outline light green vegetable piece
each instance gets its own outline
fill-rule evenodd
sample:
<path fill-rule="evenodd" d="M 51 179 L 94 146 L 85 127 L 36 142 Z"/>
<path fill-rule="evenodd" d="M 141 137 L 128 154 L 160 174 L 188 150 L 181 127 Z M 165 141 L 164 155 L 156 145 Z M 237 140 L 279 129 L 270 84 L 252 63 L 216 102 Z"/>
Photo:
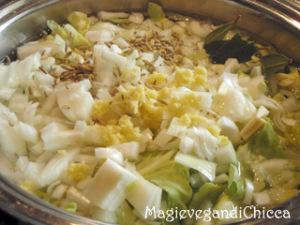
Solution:
<path fill-rule="evenodd" d="M 163 10 L 161 6 L 155 3 L 151 2 L 150 1 L 148 5 L 148 9 L 147 11 L 149 16 L 151 20 L 155 21 L 159 21 L 165 18 L 165 15 Z"/>
<path fill-rule="evenodd" d="M 67 40 L 68 38 L 68 33 L 64 28 L 54 21 L 52 20 L 48 20 L 47 23 L 48 28 L 52 31 L 53 34 L 57 34 L 58 35 L 64 39 Z"/>
<path fill-rule="evenodd" d="M 143 159 L 138 163 L 136 167 L 140 174 L 145 175 L 143 174 L 148 174 L 150 173 L 158 170 L 165 165 L 170 162 L 173 157 L 175 153 L 175 151 L 169 151 L 163 154 L 158 154 L 154 153 L 148 154 L 143 155 Z"/>
<path fill-rule="evenodd" d="M 244 179 L 241 178 L 241 174 L 240 163 L 238 162 L 236 163 L 231 163 L 229 166 L 229 177 L 227 189 L 228 189 L 228 194 L 234 199 L 239 200 L 243 198 L 245 194 L 245 183 Z"/>
<path fill-rule="evenodd" d="M 263 155 L 268 158 L 278 157 L 282 157 L 283 154 L 282 149 L 279 138 L 272 125 L 270 121 L 268 121 L 265 125 L 263 129 L 258 132 L 253 136 L 252 137 L 249 142 L 249 146 L 252 151 Z"/>
<path fill-rule="evenodd" d="M 145 178 L 160 187 L 166 192 L 167 196 L 166 200 L 168 208 L 177 207 L 183 209 L 187 209 L 187 204 L 190 200 L 192 196 L 192 189 L 189 184 L 189 169 L 177 163 L 173 162 L 169 162 L 162 167 L 160 169 L 144 175 Z"/>
<path fill-rule="evenodd" d="M 195 209 L 203 209 L 204 204 L 205 206 L 206 201 L 210 201 L 213 205 L 215 203 L 219 196 L 223 191 L 224 189 L 223 187 L 213 183 L 208 182 L 201 186 L 199 190 L 194 194 L 190 204 L 190 208 Z"/>
<path fill-rule="evenodd" d="M 91 47 L 91 43 L 80 33 L 72 26 L 70 24 L 66 24 L 64 27 L 67 32 L 68 32 L 69 36 L 69 40 L 71 47 L 77 48 L 84 49 Z"/>
<path fill-rule="evenodd" d="M 179 153 L 175 156 L 175 161 L 185 166 L 193 169 L 198 171 L 210 181 L 212 181 L 215 179 L 216 169 L 216 164 L 212 162 L 205 160 L 200 159 L 196 157 L 187 154 Z"/>
<path fill-rule="evenodd" d="M 66 204 L 64 208 L 65 210 L 69 212 L 74 213 L 77 211 L 77 203 L 75 202 L 70 202 Z"/>
<path fill-rule="evenodd" d="M 84 13 L 76 11 L 74 11 L 69 15 L 67 19 L 73 27 L 81 33 L 85 33 L 89 30 L 90 24 L 90 22 L 87 15 Z"/>
<path fill-rule="evenodd" d="M 85 49 L 91 47 L 91 43 L 80 33 L 71 25 L 69 24 L 64 25 L 63 27 L 58 24 L 54 21 L 52 20 L 48 20 L 47 23 L 47 25 L 54 35 L 55 34 L 56 34 L 63 38 L 68 44 L 70 47 L 74 48 Z"/>
<path fill-rule="evenodd" d="M 147 222 L 140 219 L 134 214 L 133 209 L 128 203 L 124 202 L 124 203 L 120 208 L 118 211 L 117 216 L 117 223 L 123 225 L 145 225 L 149 224 Z"/>

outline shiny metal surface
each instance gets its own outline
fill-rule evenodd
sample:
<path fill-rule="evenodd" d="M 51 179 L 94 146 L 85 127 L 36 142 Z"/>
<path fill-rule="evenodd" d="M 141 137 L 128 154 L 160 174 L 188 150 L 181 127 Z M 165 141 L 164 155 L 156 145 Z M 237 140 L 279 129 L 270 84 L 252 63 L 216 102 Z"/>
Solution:
<path fill-rule="evenodd" d="M 269 1 L 265 0 L 258 1 L 248 0 L 191 0 L 187 1 L 177 0 L 162 0 L 157 2 L 162 4 L 166 10 L 192 16 L 208 18 L 214 21 L 219 22 L 233 21 L 238 15 L 242 16 L 238 23 L 239 27 L 249 32 L 253 38 L 257 38 L 272 43 L 277 48 L 284 53 L 300 62 L 300 22 L 299 13 L 300 5 L 298 0 Z M 17 0 L 7 4 L 0 9 L 0 57 L 4 57 L 23 42 L 37 38 L 42 34 L 45 28 L 45 23 L 47 19 L 53 19 L 62 22 L 68 13 L 74 10 L 79 10 L 89 13 L 96 12 L 100 10 L 127 11 L 144 11 L 147 5 L 148 0 L 39 0 L 35 1 L 29 0 Z M 0 177 L 0 207 L 13 215 L 21 218 L 33 224 L 97 224 L 101 225 L 106 224 L 66 213 L 34 197 L 30 196 L 23 191 L 13 185 L 4 178 Z M 300 198 L 296 198 L 278 207 L 290 209 L 294 219 L 300 216 Z M 263 221 L 247 221 L 247 224 L 284 224 L 290 221 Z"/>

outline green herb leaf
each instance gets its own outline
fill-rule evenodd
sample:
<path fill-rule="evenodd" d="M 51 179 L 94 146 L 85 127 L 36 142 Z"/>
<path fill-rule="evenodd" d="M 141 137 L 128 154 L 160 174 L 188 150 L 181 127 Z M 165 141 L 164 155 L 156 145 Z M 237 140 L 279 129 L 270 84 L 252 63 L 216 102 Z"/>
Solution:
<path fill-rule="evenodd" d="M 289 58 L 285 56 L 280 54 L 275 53 L 273 54 L 267 55 L 261 58 L 261 61 L 264 73 L 267 75 L 271 75 L 280 72 L 284 72 L 288 65 L 290 60 Z"/>
<path fill-rule="evenodd" d="M 222 25 L 217 28 L 207 35 L 205 39 L 205 45 L 206 45 L 213 42 L 218 41 L 224 40 L 223 39 L 229 31 L 233 28 L 234 24 L 235 23 L 228 23 L 223 25 Z"/>
<path fill-rule="evenodd" d="M 257 51 L 255 46 L 253 42 L 248 42 L 244 40 L 242 40 L 239 34 L 237 34 L 230 40 L 223 40 L 210 42 L 209 44 L 204 45 L 204 47 L 213 62 L 213 63 L 224 64 L 227 59 L 230 58 L 237 58 L 240 63 L 245 62 L 251 59 L 251 56 Z"/>
<path fill-rule="evenodd" d="M 157 4 L 152 2 L 149 2 L 148 6 L 148 10 L 147 11 L 149 16 L 151 20 L 155 21 L 159 21 L 164 18 L 165 18 L 165 15 L 163 9 L 160 5 Z"/>

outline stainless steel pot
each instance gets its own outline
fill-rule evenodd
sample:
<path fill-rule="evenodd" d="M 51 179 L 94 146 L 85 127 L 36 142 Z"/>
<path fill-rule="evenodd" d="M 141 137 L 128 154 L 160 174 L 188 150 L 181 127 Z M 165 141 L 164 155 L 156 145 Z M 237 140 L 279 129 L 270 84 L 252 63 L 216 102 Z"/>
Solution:
<path fill-rule="evenodd" d="M 242 16 L 238 23 L 239 27 L 249 32 L 255 38 L 271 43 L 282 52 L 300 62 L 300 2 L 297 0 L 263 0 L 259 1 L 249 0 L 191 0 L 187 1 L 177 0 L 162 0 L 158 2 L 163 5 L 166 10 L 196 17 L 203 17 L 222 22 L 229 21 L 233 21 L 238 15 Z M 0 59 L 8 55 L 13 56 L 15 48 L 22 43 L 39 37 L 45 29 L 45 23 L 47 19 L 53 19 L 60 22 L 64 20 L 66 15 L 71 11 L 78 10 L 90 13 L 96 12 L 100 10 L 125 11 L 140 11 L 145 10 L 148 0 L 38 0 L 34 1 L 28 0 L 16 0 L 4 5 L 0 10 Z M 72 224 L 108 224 L 103 222 L 95 221 L 66 213 L 26 193 L 14 185 L 4 178 L 0 176 L 0 208 L 17 217 L 25 221 L 35 224 L 57 224 L 61 225 Z M 297 225 L 300 223 L 300 197 L 296 197 L 283 204 L 279 208 L 289 209 L 291 213 L 293 222 L 298 219 Z M 285 224 L 292 221 L 270 220 L 250 221 L 239 222 L 238 224 Z"/>

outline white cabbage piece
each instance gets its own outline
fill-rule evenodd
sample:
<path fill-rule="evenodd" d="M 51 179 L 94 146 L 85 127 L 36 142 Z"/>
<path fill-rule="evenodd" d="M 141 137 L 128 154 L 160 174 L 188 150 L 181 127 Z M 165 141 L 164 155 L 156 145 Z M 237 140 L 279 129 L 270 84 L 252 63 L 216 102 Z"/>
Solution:
<path fill-rule="evenodd" d="M 140 149 L 140 145 L 139 142 L 133 141 L 131 142 L 129 142 L 116 145 L 111 146 L 111 147 L 116 149 L 121 152 L 124 157 L 130 160 L 137 160 L 139 156 Z"/>
<path fill-rule="evenodd" d="M 135 175 L 124 168 L 117 163 L 109 159 L 107 159 L 98 170 L 96 174 L 92 180 L 86 187 L 83 194 L 93 203 L 102 209 L 108 210 L 110 211 L 114 211 L 119 208 L 124 201 L 126 196 L 126 191 L 129 185 L 136 181 L 137 179 L 136 175 Z"/>
<path fill-rule="evenodd" d="M 55 89 L 57 100 L 58 105 L 63 114 L 71 121 L 84 120 L 89 120 L 90 116 L 94 102 L 94 100 L 89 90 L 91 86 L 90 80 L 86 79 L 76 83 L 72 83 L 64 82 L 59 84 Z"/>
<path fill-rule="evenodd" d="M 50 55 L 61 54 L 65 55 L 66 44 L 64 40 L 58 35 L 54 35 L 56 36 L 51 40 L 44 40 L 29 42 L 17 48 L 17 56 L 19 60 L 23 60 L 27 57 L 36 53 L 42 54 L 43 58 L 49 57 Z"/>
<path fill-rule="evenodd" d="M 141 69 L 140 67 L 136 65 L 136 63 L 135 59 L 130 59 L 130 56 L 126 58 L 129 59 L 126 61 L 124 65 L 121 65 L 120 70 L 121 74 L 120 79 L 120 81 L 125 82 L 129 82 L 135 84 L 139 82 L 141 78 Z"/>
<path fill-rule="evenodd" d="M 260 206 L 264 206 L 272 204 L 271 203 L 271 198 L 268 192 L 267 191 L 263 191 L 261 192 L 257 192 L 253 194 L 253 198 L 255 203 Z"/>
<path fill-rule="evenodd" d="M 40 178 L 40 174 L 43 169 L 45 165 L 45 164 L 38 162 L 36 162 L 28 161 L 27 166 L 21 172 L 24 177 L 22 178 L 25 180 L 29 180 L 33 182 L 39 187 L 43 186 L 41 185 L 39 180 Z"/>
<path fill-rule="evenodd" d="M 167 130 L 165 129 L 161 129 L 159 133 L 156 136 L 153 141 L 154 144 L 160 147 L 163 147 L 170 141 L 174 138 L 172 135 L 169 135 Z"/>
<path fill-rule="evenodd" d="M 60 178 L 68 168 L 70 163 L 71 163 L 79 151 L 75 150 L 69 150 L 71 151 L 58 152 L 45 166 L 40 172 L 39 170 L 39 176 L 36 178 L 40 186 L 44 187 L 54 182 Z"/>
<path fill-rule="evenodd" d="M 10 179 L 14 178 L 13 177 L 14 171 L 15 173 L 14 165 L 1 151 L 0 154 L 0 170 L 1 175 L 2 175 Z"/>
<path fill-rule="evenodd" d="M 211 134 L 208 130 L 202 127 L 194 127 L 190 129 L 189 129 L 186 135 L 193 139 L 196 143 L 196 145 L 194 145 L 194 150 L 197 156 L 203 159 L 212 160 L 214 159 L 215 152 L 217 151 L 218 147 L 218 138 L 217 138 Z"/>
<path fill-rule="evenodd" d="M 141 13 L 131 13 L 128 19 L 129 21 L 133 23 L 140 24 L 143 22 L 144 18 L 143 14 Z"/>
<path fill-rule="evenodd" d="M 128 18 L 129 16 L 129 14 L 124 12 L 113 12 L 101 11 L 96 15 L 100 18 L 99 19 L 103 20 L 107 20 L 119 18 Z"/>
<path fill-rule="evenodd" d="M 215 157 L 214 161 L 215 161 L 217 165 L 217 169 L 218 173 L 226 173 L 228 170 L 230 163 L 235 163 L 237 162 L 237 158 L 235 150 L 232 144 L 232 143 L 229 142 L 229 143 L 225 145 L 221 145 L 215 153 Z"/>
<path fill-rule="evenodd" d="M 4 155 L 10 159 L 13 159 L 15 155 L 26 155 L 27 150 L 25 141 L 22 137 L 20 133 L 18 125 L 10 125 L 8 122 L 1 119 L 0 122 L 0 148 Z"/>
<path fill-rule="evenodd" d="M 235 58 L 230 58 L 226 60 L 224 67 L 224 72 L 233 73 L 237 72 L 237 71 L 240 67 L 240 65 L 237 59 Z"/>
<path fill-rule="evenodd" d="M 129 186 L 126 196 L 126 198 L 131 205 L 132 205 L 139 215 L 141 217 L 145 219 L 150 219 L 150 218 L 154 219 L 154 216 L 150 217 L 152 216 L 147 215 L 147 209 L 151 209 L 153 208 L 156 210 L 160 210 L 160 207 L 162 195 L 162 189 L 143 178 L 141 176 L 136 182 Z"/>
<path fill-rule="evenodd" d="M 235 123 L 230 119 L 228 117 L 222 116 L 222 118 L 221 116 L 217 122 L 217 123 L 221 129 L 221 134 L 228 137 L 234 145 L 240 142 L 241 140 L 240 133 L 239 129 Z"/>
<path fill-rule="evenodd" d="M 195 20 L 191 20 L 189 24 L 188 23 L 188 28 L 192 33 L 193 34 L 194 34 L 202 38 L 204 38 L 211 32 L 212 28 L 212 26 L 211 25 L 206 23 L 201 23 L 200 25 L 200 22 Z"/>
<path fill-rule="evenodd" d="M 246 89 L 248 94 L 254 99 L 254 100 L 259 98 L 266 93 L 267 89 L 267 86 L 265 82 L 263 74 L 259 76 L 251 77 L 247 76 L 243 76 L 239 77 L 239 82 L 240 86 Z"/>
<path fill-rule="evenodd" d="M 114 36 L 114 32 L 107 29 L 101 29 L 93 31 L 89 31 L 86 33 L 86 37 L 90 42 L 99 44 L 103 44 L 107 42 L 111 42 L 112 41 Z"/>
<path fill-rule="evenodd" d="M 31 55 L 20 61 L 16 61 L 9 64 L 10 65 L 5 65 L 1 64 L 0 67 L 0 89 L 5 88 L 9 88 L 26 87 L 32 80 L 32 78 L 34 74 L 39 68 L 41 64 L 40 63 L 41 55 L 38 53 Z"/>
<path fill-rule="evenodd" d="M 184 136 L 180 138 L 180 142 L 179 147 L 180 152 L 185 153 L 192 153 L 194 151 L 195 147 L 197 144 L 197 143 L 193 138 L 186 136 Z"/>
<path fill-rule="evenodd" d="M 19 122 L 19 130 L 22 138 L 27 142 L 32 143 L 36 143 L 38 140 L 38 133 L 36 129 L 32 126 L 28 124 L 21 122 Z"/>
<path fill-rule="evenodd" d="M 61 149 L 65 149 L 74 146 L 78 146 L 80 143 L 82 139 L 81 132 L 80 132 L 76 130 L 72 130 L 68 128 L 64 125 L 57 122 L 51 122 L 41 130 L 41 138 L 43 142 L 44 150 L 48 151 L 52 151 Z"/>
<path fill-rule="evenodd" d="M 14 88 L 10 88 L 2 87 L 4 88 L 0 88 L 0 101 L 8 101 L 14 93 L 15 91 L 15 89 Z"/>
<path fill-rule="evenodd" d="M 60 184 L 56 186 L 52 192 L 51 195 L 52 198 L 60 200 L 61 199 L 62 199 L 64 194 L 65 194 L 68 187 L 68 186 L 64 184 Z"/>
<path fill-rule="evenodd" d="M 28 96 L 27 96 L 24 94 L 19 93 L 15 93 L 11 98 L 9 102 L 8 106 L 11 111 L 15 112 L 19 119 L 22 121 L 31 125 L 35 125 L 38 121 L 37 120 L 37 111 L 39 104 L 38 102 L 33 102 L 28 100 Z"/>
<path fill-rule="evenodd" d="M 96 80 L 103 84 L 104 85 L 109 87 L 113 86 L 118 82 L 117 78 L 114 74 L 114 70 L 119 67 L 119 68 L 124 65 L 126 64 L 127 59 L 124 57 L 114 52 L 109 48 L 105 45 L 95 45 L 94 48 L 94 54 L 93 52 L 95 66 Z"/>
<path fill-rule="evenodd" d="M 114 32 L 114 34 L 116 34 L 124 29 L 121 28 L 121 27 L 108 22 L 99 22 L 97 23 L 92 26 L 91 26 L 89 30 L 91 31 L 104 30 L 108 30 Z"/>
<path fill-rule="evenodd" d="M 251 118 L 256 113 L 256 109 L 252 102 L 250 98 L 246 96 L 241 88 L 238 83 L 237 75 L 224 72 L 223 77 L 223 81 L 220 86 L 218 92 L 214 97 L 213 102 L 213 109 L 220 114 L 228 117 L 235 122 L 245 122 Z"/>
<path fill-rule="evenodd" d="M 99 148 L 95 148 L 95 155 L 96 159 L 110 159 L 122 165 L 124 160 L 123 157 L 122 153 L 114 148 L 110 147 L 105 147 L 107 148 L 101 147 L 97 147 Z"/>
<path fill-rule="evenodd" d="M 183 133 L 184 134 L 187 130 L 188 128 L 180 122 L 179 118 L 175 117 L 176 118 L 173 118 L 168 128 L 167 133 L 169 135 L 177 137 L 181 137 Z"/>
<path fill-rule="evenodd" d="M 16 125 L 18 122 L 18 118 L 15 112 L 13 112 L 7 107 L 1 103 L 0 104 L 0 122 L 3 121 L 7 122 L 12 125 Z"/>
<path fill-rule="evenodd" d="M 88 209 L 90 207 L 91 203 L 91 201 L 84 196 L 80 191 L 75 188 L 76 187 L 70 186 L 72 187 L 69 187 L 66 194 L 67 198 L 68 199 L 76 202 L 80 208 L 84 209 Z"/>
<path fill-rule="evenodd" d="M 186 87 L 180 87 L 178 88 L 172 92 L 174 98 L 181 99 L 181 98 L 185 98 L 185 96 L 190 95 L 195 95 L 198 99 L 201 104 L 202 109 L 204 110 L 208 110 L 211 108 L 212 104 L 212 94 L 208 92 L 197 91 L 193 91 L 190 89 Z"/>

